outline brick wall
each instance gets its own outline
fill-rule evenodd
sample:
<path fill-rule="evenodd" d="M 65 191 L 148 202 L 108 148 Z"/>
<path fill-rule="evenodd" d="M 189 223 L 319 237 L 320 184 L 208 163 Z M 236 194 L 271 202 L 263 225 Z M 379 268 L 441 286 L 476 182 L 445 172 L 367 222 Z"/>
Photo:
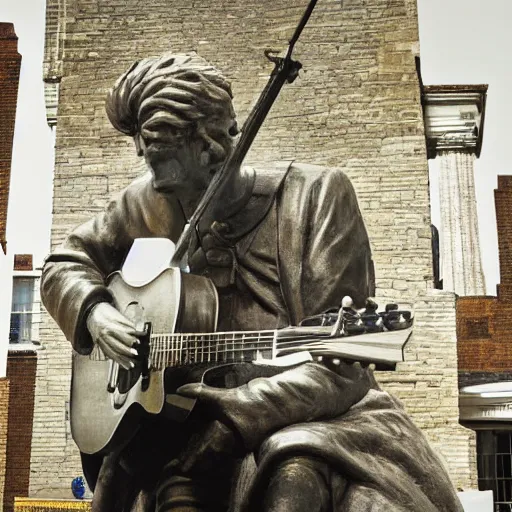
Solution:
<path fill-rule="evenodd" d="M 12 150 L 21 58 L 17 50 L 17 38 L 12 23 L 0 23 L 0 132 L 0 248 L 6 253 L 6 231 L 7 211 L 11 166 Z M 6 459 L 9 405 L 9 379 L 0 377 L 0 512 L 3 510 L 4 492 L 8 491 L 5 485 L 6 475 Z M 7 343 L 7 339 L 0 339 L 0 344 Z"/>
<path fill-rule="evenodd" d="M 512 295 L 511 291 L 512 285 L 512 176 L 498 176 L 498 187 L 495 191 L 495 202 L 498 237 L 499 260 L 500 266 L 500 284 L 498 288 L 498 294 L 502 300 L 512 301 Z"/>
<path fill-rule="evenodd" d="M 14 271 L 33 271 L 33 254 L 14 254 Z"/>
<path fill-rule="evenodd" d="M 12 512 L 14 508 L 14 497 L 19 496 L 27 496 L 29 491 L 31 450 L 34 402 L 35 383 L 37 364 L 37 357 L 34 351 L 10 352 L 8 359 L 7 368 L 7 376 L 10 382 L 9 413 L 9 420 L 7 434 L 7 456 L 4 499 L 4 512 Z"/>
<path fill-rule="evenodd" d="M 504 309 L 512 314 L 512 305 L 500 304 L 496 297 L 460 297 L 457 301 L 457 329 L 459 364 L 459 371 L 464 372 L 496 372 L 510 370 L 512 361 L 512 344 L 507 339 L 507 332 L 501 332 L 498 319 L 500 319 Z"/>
<path fill-rule="evenodd" d="M 5 484 L 6 460 L 7 437 L 9 406 L 9 380 L 6 378 L 0 378 L 0 512 L 3 512 L 3 507 Z"/>
<path fill-rule="evenodd" d="M 497 288 L 498 297 L 460 297 L 457 302 L 457 327 L 459 362 L 459 371 L 468 373 L 475 372 L 474 381 L 475 385 L 480 379 L 479 374 L 488 373 L 488 382 L 494 382 L 492 373 L 507 374 L 512 367 L 512 176 L 498 176 L 498 187 L 495 191 L 495 202 L 498 236 L 498 241 L 500 268 L 500 283 Z M 468 382 L 470 377 L 466 376 L 464 381 Z"/>
<path fill-rule="evenodd" d="M 17 51 L 17 38 L 12 23 L 0 23 L 0 89 L 1 93 L 0 106 L 0 117 L 2 121 L 0 125 L 0 245 L 5 249 L 6 242 L 5 235 L 7 216 L 7 210 L 10 176 L 13 138 L 21 61 L 21 57 Z"/>
<path fill-rule="evenodd" d="M 341 9 L 339 0 L 321 0 L 295 51 L 305 67 L 300 79 L 285 88 L 255 142 L 248 159 L 253 162 L 286 159 L 341 166 L 353 181 L 369 233 L 375 258 L 379 301 L 391 299 L 417 306 L 418 325 L 407 352 L 407 360 L 397 372 L 379 375 L 385 386 L 399 396 L 445 460 L 457 487 L 469 487 L 475 483 L 472 434 L 458 425 L 454 295 L 433 293 L 428 176 L 419 87 L 414 58 L 419 53 L 416 0 L 345 0 Z M 271 68 L 262 55 L 265 48 L 283 49 L 306 5 L 292 0 L 238 0 L 218 2 L 176 0 L 170 10 L 166 2 L 129 0 L 116 3 L 105 0 L 68 0 L 65 14 L 57 0 L 48 0 L 49 36 L 55 45 L 47 47 L 45 69 L 62 74 L 57 132 L 52 245 L 57 246 L 70 229 L 102 210 L 109 197 L 143 171 L 143 162 L 136 158 L 132 142 L 111 129 L 104 111 L 104 96 L 116 78 L 137 58 L 172 51 L 196 51 L 221 68 L 232 81 L 237 111 L 242 122 L 267 80 Z M 68 497 L 70 480 L 80 472 L 79 461 L 65 422 L 70 378 L 70 346 L 47 315 L 41 329 L 42 350 L 39 357 L 32 463 L 31 496 Z"/>

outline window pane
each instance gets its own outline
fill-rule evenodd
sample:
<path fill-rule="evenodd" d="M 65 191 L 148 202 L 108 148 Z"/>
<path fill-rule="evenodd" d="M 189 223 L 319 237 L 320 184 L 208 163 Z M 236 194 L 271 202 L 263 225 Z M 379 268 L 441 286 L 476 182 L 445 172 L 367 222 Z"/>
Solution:
<path fill-rule="evenodd" d="M 9 343 L 32 343 L 33 334 L 32 330 L 34 317 L 33 313 L 34 307 L 34 289 L 35 279 L 28 277 L 15 277 L 13 281 L 12 308 L 11 313 Z"/>
<path fill-rule="evenodd" d="M 13 282 L 12 311 L 15 312 L 21 312 L 32 311 L 34 299 L 34 279 L 30 278 L 15 278 Z"/>
<path fill-rule="evenodd" d="M 512 512 L 512 432 L 508 431 L 483 431 L 477 431 L 477 452 L 479 490 L 493 490 L 494 496 L 495 508 L 496 512 Z"/>
<path fill-rule="evenodd" d="M 10 327 L 9 342 L 12 343 L 19 343 L 20 341 L 20 319 L 19 315 L 15 314 L 11 314 L 10 323 Z"/>
<path fill-rule="evenodd" d="M 28 343 L 32 342 L 32 323 L 33 313 L 11 313 L 10 331 L 10 335 L 9 339 L 10 343 Z"/>

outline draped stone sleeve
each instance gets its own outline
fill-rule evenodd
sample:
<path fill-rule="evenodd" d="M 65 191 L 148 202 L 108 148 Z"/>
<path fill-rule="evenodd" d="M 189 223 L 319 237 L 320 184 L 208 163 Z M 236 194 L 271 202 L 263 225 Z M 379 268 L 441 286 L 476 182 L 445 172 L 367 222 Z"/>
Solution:
<path fill-rule="evenodd" d="M 105 278 L 112 272 L 120 268 L 134 239 L 141 237 L 163 237 L 177 240 L 184 223 L 182 211 L 175 197 L 158 193 L 152 188 L 149 174 L 135 181 L 110 202 L 105 211 L 74 230 L 59 248 L 49 255 L 43 268 L 41 284 L 41 298 L 47 310 L 57 323 L 77 352 L 87 355 L 92 349 L 92 342 L 85 324 L 88 312 L 97 303 L 103 301 L 112 302 L 111 294 L 105 285 Z"/>
<path fill-rule="evenodd" d="M 366 298 L 374 295 L 374 271 L 368 235 L 359 209 L 355 192 L 349 180 L 341 170 L 294 163 L 285 181 L 278 203 L 279 272 L 282 290 L 290 317 L 291 324 L 296 325 L 305 317 L 322 312 L 331 307 L 339 307 L 342 299 L 346 295 L 352 296 L 356 307 L 363 307 Z"/>

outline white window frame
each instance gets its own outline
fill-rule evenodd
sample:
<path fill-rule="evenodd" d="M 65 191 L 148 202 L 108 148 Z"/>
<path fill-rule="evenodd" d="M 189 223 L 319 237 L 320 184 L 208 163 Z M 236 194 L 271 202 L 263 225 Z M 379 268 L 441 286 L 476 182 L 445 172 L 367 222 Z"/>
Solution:
<path fill-rule="evenodd" d="M 21 278 L 30 278 L 34 280 L 34 289 L 32 307 L 31 311 L 13 311 L 14 305 L 13 303 L 11 309 L 11 314 L 19 314 L 21 313 L 32 314 L 31 340 L 22 342 L 9 342 L 9 351 L 18 350 L 25 350 L 28 348 L 33 349 L 39 345 L 40 339 L 40 334 L 39 330 L 41 319 L 40 284 L 41 270 L 34 270 L 30 271 L 26 270 L 15 270 L 13 273 L 13 291 L 15 286 L 14 284 L 16 279 Z"/>

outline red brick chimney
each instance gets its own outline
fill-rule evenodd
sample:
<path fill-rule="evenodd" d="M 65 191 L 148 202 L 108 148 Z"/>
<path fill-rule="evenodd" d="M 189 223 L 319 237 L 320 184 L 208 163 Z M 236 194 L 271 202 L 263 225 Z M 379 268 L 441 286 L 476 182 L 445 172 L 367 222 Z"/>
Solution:
<path fill-rule="evenodd" d="M 18 93 L 18 89 L 21 61 L 21 55 L 17 52 L 18 40 L 12 23 L 0 23 L 0 150 L 0 244 L 5 254 L 6 251 L 6 231 L 7 211 L 11 166 L 14 130 Z"/>

